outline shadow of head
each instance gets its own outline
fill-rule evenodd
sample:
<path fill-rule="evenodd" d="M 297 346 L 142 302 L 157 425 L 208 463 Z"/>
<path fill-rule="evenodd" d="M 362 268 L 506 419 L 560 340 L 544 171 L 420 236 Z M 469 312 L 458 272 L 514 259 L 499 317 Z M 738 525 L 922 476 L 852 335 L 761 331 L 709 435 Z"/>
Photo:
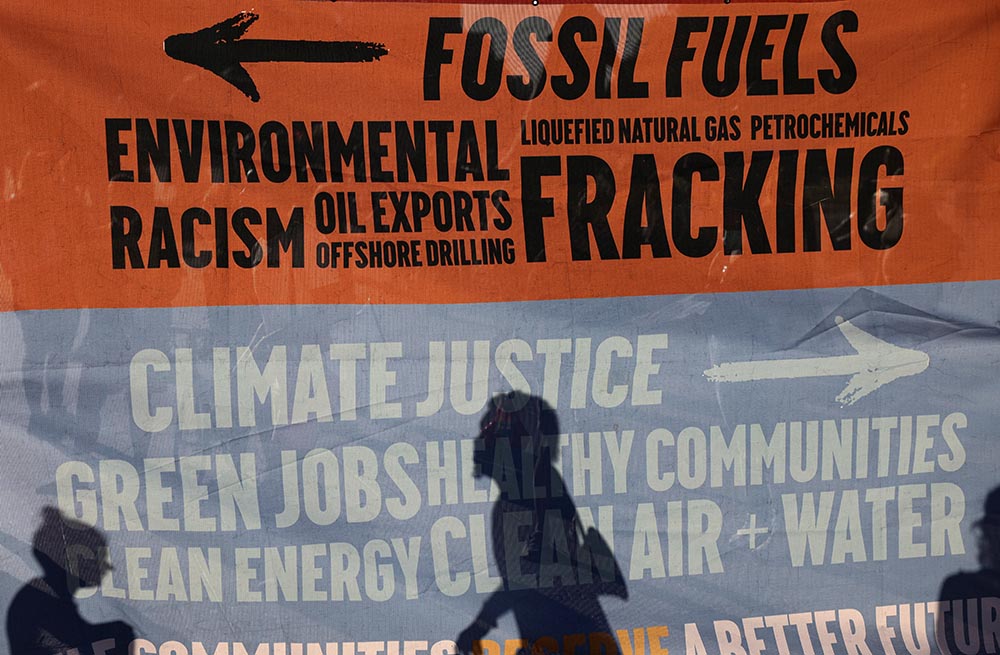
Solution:
<path fill-rule="evenodd" d="M 548 468 L 558 457 L 559 424 L 556 412 L 541 398 L 515 391 L 493 396 L 481 419 L 474 459 L 477 475 L 486 475 L 495 479 L 502 475 L 520 475 L 539 467 Z"/>
<path fill-rule="evenodd" d="M 42 523 L 33 536 L 33 553 L 45 572 L 45 578 L 55 581 L 65 580 L 70 594 L 77 589 L 97 586 L 105 574 L 113 567 L 106 561 L 107 543 L 102 533 L 94 527 L 64 516 L 55 507 L 45 507 L 42 512 Z"/>
<path fill-rule="evenodd" d="M 973 524 L 978 536 L 979 561 L 981 566 L 988 569 L 1000 570 L 1000 486 L 990 491 L 984 502 L 983 516 Z"/>

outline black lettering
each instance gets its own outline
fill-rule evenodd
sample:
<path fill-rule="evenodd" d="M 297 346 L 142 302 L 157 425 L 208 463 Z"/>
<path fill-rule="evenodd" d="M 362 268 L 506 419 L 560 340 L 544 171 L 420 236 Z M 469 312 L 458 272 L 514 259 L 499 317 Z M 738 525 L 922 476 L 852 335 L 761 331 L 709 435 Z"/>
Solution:
<path fill-rule="evenodd" d="M 229 223 L 227 216 L 227 209 L 222 207 L 216 207 L 214 213 L 215 238 L 216 246 L 216 268 L 229 268 L 229 254 L 228 243 L 229 233 L 228 229 Z"/>
<path fill-rule="evenodd" d="M 184 181 L 190 183 L 198 182 L 200 178 L 201 162 L 202 158 L 205 123 L 201 120 L 191 120 L 191 131 L 189 136 L 187 128 L 187 121 L 179 119 L 174 119 L 173 124 Z"/>
<path fill-rule="evenodd" d="M 902 236 L 904 216 L 902 187 L 879 187 L 879 172 L 884 168 L 888 177 L 895 177 L 903 174 L 904 167 L 903 154 L 893 146 L 879 146 L 870 151 L 862 160 L 859 172 L 858 197 L 858 206 L 859 234 L 863 243 L 871 249 L 880 250 L 888 249 L 896 245 Z M 878 226 L 878 205 L 885 207 L 885 226 L 881 230 Z"/>
<path fill-rule="evenodd" d="M 430 17 L 428 24 L 428 35 L 424 61 L 423 90 L 425 100 L 440 100 L 440 87 L 441 69 L 443 65 L 453 63 L 453 51 L 444 48 L 445 34 L 461 34 L 463 30 L 463 18 L 452 18 Z"/>
<path fill-rule="evenodd" d="M 223 183 L 225 180 L 225 173 L 222 140 L 222 129 L 219 121 L 210 121 L 207 123 L 208 131 L 208 137 L 211 173 L 211 178 L 213 183 Z"/>
<path fill-rule="evenodd" d="M 763 78 L 763 61 L 771 59 L 773 55 L 774 46 L 767 41 L 771 31 L 784 28 L 787 23 L 787 15 L 763 15 L 758 17 L 747 55 L 746 66 L 747 94 L 752 96 L 761 95 L 778 95 L 778 80 Z"/>
<path fill-rule="evenodd" d="M 154 212 L 151 234 L 148 263 L 149 268 L 159 268 L 161 261 L 165 261 L 168 268 L 180 268 L 180 263 L 176 239 L 171 221 L 168 207 L 155 207 Z"/>
<path fill-rule="evenodd" d="M 134 182 L 134 173 L 130 170 L 122 170 L 121 165 L 121 158 L 127 154 L 128 150 L 127 145 L 120 141 L 120 132 L 131 130 L 131 119 L 115 119 L 109 118 L 105 120 L 106 142 L 106 151 L 109 181 Z"/>
<path fill-rule="evenodd" d="M 304 268 L 304 213 L 302 207 L 293 207 L 287 226 L 283 224 L 277 209 L 269 206 L 266 211 L 267 221 L 266 229 L 267 251 L 267 267 L 272 268 L 280 267 L 281 252 L 291 250 L 293 268 Z"/>
<path fill-rule="evenodd" d="M 155 119 L 156 129 L 155 136 L 149 119 L 136 119 L 136 149 L 138 182 L 151 182 L 151 165 L 156 171 L 157 180 L 161 182 L 171 182 L 170 157 L 170 137 L 169 122 L 165 119 Z"/>
<path fill-rule="evenodd" d="M 743 50 L 748 36 L 751 20 L 750 16 L 743 15 L 735 17 L 734 30 L 726 53 L 721 80 L 718 75 L 722 53 L 728 31 L 729 16 L 717 16 L 713 18 L 702 73 L 703 84 L 708 93 L 716 97 L 725 97 L 731 95 L 739 84 L 741 77 L 741 66 Z"/>
<path fill-rule="evenodd" d="M 478 144 L 477 135 L 473 121 L 463 120 L 460 124 L 456 161 L 455 182 L 465 182 L 470 174 L 475 181 L 484 181 L 484 175 L 481 156 Z"/>
<path fill-rule="evenodd" d="M 820 213 L 824 215 L 827 231 L 834 250 L 850 250 L 851 224 L 850 207 L 853 164 L 853 148 L 839 148 L 836 153 L 834 174 L 832 183 L 825 149 L 808 150 L 806 154 L 803 197 L 803 251 L 821 251 Z"/>
<path fill-rule="evenodd" d="M 796 251 L 796 207 L 795 203 L 798 160 L 798 150 L 781 150 L 779 154 L 778 171 L 776 195 L 776 245 L 778 253 L 788 253 Z"/>
<path fill-rule="evenodd" d="M 433 218 L 436 229 L 442 232 L 451 231 L 454 221 L 451 198 L 447 192 L 443 191 L 438 191 L 432 196 Z"/>
<path fill-rule="evenodd" d="M 617 57 L 619 38 L 621 26 L 621 19 L 616 17 L 607 17 L 604 24 L 604 36 L 596 70 L 595 81 L 595 98 L 611 98 L 611 80 L 615 61 Z"/>
<path fill-rule="evenodd" d="M 239 121 L 225 121 L 226 148 L 229 156 L 229 182 L 242 182 L 241 166 L 246 175 L 247 182 L 259 182 L 259 178 L 252 158 L 256 148 L 256 139 L 252 129 L 246 123 Z"/>
<path fill-rule="evenodd" d="M 437 181 L 442 182 L 450 181 L 449 162 L 449 143 L 448 134 L 454 132 L 454 121 L 429 121 L 427 126 L 429 131 L 435 135 L 435 149 L 437 176 Z"/>
<path fill-rule="evenodd" d="M 783 91 L 785 95 L 808 94 L 814 93 L 814 84 L 812 79 L 801 78 L 799 74 L 799 54 L 808 19 L 808 14 L 795 14 L 792 18 L 792 22 L 783 52 Z"/>
<path fill-rule="evenodd" d="M 587 17 L 575 16 L 566 21 L 560 29 L 558 39 L 559 50 L 566 64 L 573 76 L 572 81 L 565 75 L 554 75 L 551 82 L 552 89 L 559 98 L 567 100 L 575 100 L 582 96 L 589 86 L 590 70 L 587 60 L 583 55 L 576 40 L 576 36 L 580 37 L 580 42 L 593 42 L 597 41 L 596 26 Z"/>
<path fill-rule="evenodd" d="M 397 177 L 400 182 L 409 182 L 411 169 L 416 182 L 427 182 L 426 136 L 423 122 L 414 122 L 412 133 L 406 121 L 395 121 L 396 160 Z"/>
<path fill-rule="evenodd" d="M 494 97 L 499 89 L 502 81 L 503 65 L 506 50 L 507 30 L 502 22 L 492 17 L 483 17 L 473 23 L 466 41 L 461 77 L 462 86 L 467 96 L 474 100 L 485 101 Z M 484 41 L 488 34 L 490 41 L 485 70 L 485 78 L 483 82 L 479 82 L 479 73 Z"/>
<path fill-rule="evenodd" d="M 708 30 L 709 21 L 707 17 L 678 17 L 673 41 L 668 59 L 665 77 L 666 81 L 666 97 L 682 97 L 682 70 L 684 62 L 694 61 L 695 49 L 688 46 L 690 36 L 695 32 L 704 32 Z"/>
<path fill-rule="evenodd" d="M 497 122 L 494 120 L 489 120 L 485 122 L 486 140 L 487 162 L 487 179 L 491 181 L 505 181 L 510 179 L 510 169 L 500 168 L 499 163 L 499 152 L 497 132 Z"/>
<path fill-rule="evenodd" d="M 821 39 L 826 50 L 839 70 L 839 76 L 831 69 L 822 69 L 818 71 L 818 78 L 821 86 L 828 92 L 832 94 L 841 94 L 852 88 L 857 78 L 857 66 L 841 41 L 838 28 L 843 28 L 843 33 L 852 33 L 857 32 L 859 24 L 857 14 L 849 10 L 844 10 L 832 15 L 825 23 L 822 30 Z"/>
<path fill-rule="evenodd" d="M 616 190 L 615 181 L 612 170 L 605 161 L 597 157 L 586 155 L 567 157 L 567 215 L 572 257 L 574 261 L 591 259 L 589 232 L 593 232 L 601 259 L 619 259 L 619 253 L 608 222 L 608 214 L 613 204 Z M 594 180 L 595 192 L 593 200 L 588 200 L 590 180 Z"/>
<path fill-rule="evenodd" d="M 550 24 L 545 20 L 539 17 L 528 17 L 519 23 L 515 29 L 512 40 L 515 52 L 523 64 L 528 74 L 527 80 L 517 75 L 507 75 L 507 86 L 512 96 L 520 100 L 530 100 L 539 96 L 544 88 L 547 76 L 544 64 L 531 43 L 531 36 L 535 36 L 540 42 L 552 42 L 552 29 Z"/>
<path fill-rule="evenodd" d="M 308 182 L 308 171 L 312 172 L 314 181 L 321 182 L 327 182 L 325 155 L 325 149 L 323 135 L 323 124 L 317 120 L 310 123 L 310 132 L 306 131 L 305 123 L 301 121 L 294 121 L 292 125 L 292 136 L 294 147 L 296 178 L 297 182 Z"/>
<path fill-rule="evenodd" d="M 259 133 L 259 139 L 261 166 L 265 178 L 272 182 L 280 183 L 289 179 L 291 175 L 291 169 L 289 135 L 284 124 L 276 121 L 267 121 L 261 127 Z"/>
<path fill-rule="evenodd" d="M 506 230 L 510 228 L 513 221 L 512 216 L 505 204 L 510 198 L 507 191 L 501 189 L 493 192 L 490 197 L 491 203 L 499 215 L 499 217 L 493 219 L 493 226 L 500 230 Z"/>
<path fill-rule="evenodd" d="M 391 123 L 387 121 L 370 121 L 368 125 L 368 154 L 370 162 L 370 178 L 372 182 L 394 182 L 394 174 L 390 171 L 385 171 L 382 167 L 382 160 L 388 156 L 388 147 L 382 143 L 382 135 L 391 131 L 392 127 Z"/>
<path fill-rule="evenodd" d="M 626 204 L 623 232 L 622 259 L 635 259 L 641 257 L 641 246 L 649 245 L 654 258 L 671 257 L 665 229 L 660 184 L 654 154 L 638 154 L 633 157 L 629 192 Z M 642 224 L 643 207 L 645 207 L 647 225 Z"/>
<path fill-rule="evenodd" d="M 143 269 L 144 265 L 139 244 L 139 239 L 142 233 L 142 221 L 139 212 L 130 206 L 111 206 L 110 210 L 112 257 L 112 264 L 114 269 L 124 269 L 128 267 L 135 269 Z M 126 255 L 128 259 L 128 265 L 126 265 Z"/>
<path fill-rule="evenodd" d="M 342 165 L 347 165 L 353 161 L 354 167 L 354 180 L 358 182 L 366 182 L 366 175 L 364 154 L 363 123 L 357 121 L 352 124 L 349 136 L 346 142 L 336 121 L 329 121 L 327 125 L 330 159 L 330 182 L 344 182 Z"/>
<path fill-rule="evenodd" d="M 195 223 L 203 225 L 211 225 L 211 217 L 207 211 L 199 207 L 193 207 L 184 211 L 181 216 L 182 256 L 185 264 L 192 268 L 203 268 L 209 265 L 212 259 L 212 252 L 208 250 L 195 251 Z"/>
<path fill-rule="evenodd" d="M 771 250 L 759 203 L 761 193 L 773 155 L 773 151 L 756 151 L 751 154 L 750 166 L 744 181 L 744 152 L 725 152 L 725 167 L 723 221 L 724 230 L 723 234 L 724 254 L 741 254 L 743 250 L 743 227 L 746 226 L 746 234 L 751 253 L 770 253 Z"/>
<path fill-rule="evenodd" d="M 233 252 L 233 261 L 242 268 L 252 268 L 258 265 L 263 259 L 263 249 L 248 225 L 262 225 L 262 219 L 258 211 L 251 207 L 242 207 L 234 212 L 232 218 L 233 231 L 247 250 Z"/>
<path fill-rule="evenodd" d="M 555 217 L 553 198 L 542 195 L 541 177 L 561 175 L 561 159 L 555 156 L 543 156 L 539 157 L 521 157 L 521 188 L 523 223 L 527 262 L 546 262 L 546 256 L 543 219 Z"/>
<path fill-rule="evenodd" d="M 676 162 L 673 172 L 672 215 L 672 234 L 674 245 L 681 254 L 690 257 L 703 257 L 711 253 L 717 243 L 718 227 L 701 226 L 698 230 L 696 236 L 692 237 L 692 191 L 694 174 L 698 173 L 702 181 L 719 181 L 720 171 L 714 160 L 706 154 L 696 152 L 684 155 Z"/>
<path fill-rule="evenodd" d="M 627 20 L 625 45 L 618 77 L 618 98 L 649 98 L 648 82 L 636 82 L 634 78 L 637 58 L 640 50 L 644 24 L 644 19 L 640 17 L 632 17 Z"/>
<path fill-rule="evenodd" d="M 475 229 L 472 216 L 473 200 L 470 195 L 462 191 L 455 191 L 453 196 L 455 207 L 454 213 L 455 229 L 460 232 L 465 231 L 474 231 Z"/>

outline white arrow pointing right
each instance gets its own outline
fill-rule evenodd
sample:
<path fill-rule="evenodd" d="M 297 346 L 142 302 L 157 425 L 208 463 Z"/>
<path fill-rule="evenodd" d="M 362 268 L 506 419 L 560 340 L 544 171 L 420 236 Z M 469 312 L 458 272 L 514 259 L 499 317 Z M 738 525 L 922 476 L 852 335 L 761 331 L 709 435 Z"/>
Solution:
<path fill-rule="evenodd" d="M 882 340 L 854 326 L 850 321 L 838 316 L 835 320 L 842 333 L 858 354 L 825 357 L 722 363 L 703 372 L 709 380 L 721 382 L 741 382 L 759 380 L 783 379 L 851 375 L 846 387 L 835 399 L 843 405 L 851 405 L 886 384 L 899 378 L 918 374 L 926 370 L 930 361 L 929 355 L 921 351 L 899 347 Z"/>

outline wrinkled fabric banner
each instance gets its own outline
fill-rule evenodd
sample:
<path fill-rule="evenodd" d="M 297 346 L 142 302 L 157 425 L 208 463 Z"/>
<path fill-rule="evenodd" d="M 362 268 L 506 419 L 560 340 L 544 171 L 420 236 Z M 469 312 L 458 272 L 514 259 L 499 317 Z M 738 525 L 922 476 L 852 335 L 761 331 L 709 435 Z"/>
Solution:
<path fill-rule="evenodd" d="M 1000 458 L 997 454 L 998 228 L 1000 11 L 993 2 L 732 2 L 653 5 L 361 3 L 107 3 L 83 10 L 17 1 L 0 9 L 7 64 L 3 81 L 0 400 L 4 453 L 0 483 L 0 595 L 7 610 L 7 653 L 213 655 L 667 655 L 996 653 L 1000 642 Z"/>

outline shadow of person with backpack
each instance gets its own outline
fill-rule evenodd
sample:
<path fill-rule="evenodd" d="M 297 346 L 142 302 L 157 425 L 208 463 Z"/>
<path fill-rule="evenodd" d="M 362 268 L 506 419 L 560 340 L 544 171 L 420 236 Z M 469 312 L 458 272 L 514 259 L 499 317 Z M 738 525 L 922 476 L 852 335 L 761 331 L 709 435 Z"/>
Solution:
<path fill-rule="evenodd" d="M 481 641 L 505 613 L 513 612 L 524 647 L 534 655 L 569 652 L 584 646 L 587 652 L 615 655 L 620 651 L 598 597 L 607 594 L 627 599 L 627 586 L 612 552 L 595 527 L 584 532 L 574 504 L 553 464 L 559 452 L 559 427 L 556 412 L 540 398 L 516 392 L 495 397 L 481 421 L 475 459 L 477 475 L 489 475 L 498 485 L 501 493 L 492 510 L 491 525 L 494 555 L 502 580 L 501 587 L 490 595 L 473 621 L 456 638 L 457 649 L 464 654 L 483 652 Z"/>
<path fill-rule="evenodd" d="M 979 571 L 961 571 L 950 576 L 943 582 L 939 600 L 951 603 L 937 613 L 936 636 L 941 652 L 965 655 L 992 654 L 998 652 L 997 616 L 1000 611 L 1000 486 L 989 492 L 984 503 L 984 514 L 974 525 L 978 539 L 978 556 L 980 567 Z"/>
<path fill-rule="evenodd" d="M 52 655 L 73 649 L 80 655 L 127 655 L 136 634 L 131 626 L 121 621 L 93 624 L 86 621 L 80 614 L 73 595 L 77 589 L 96 587 L 111 567 L 104 559 L 107 543 L 101 532 L 95 528 L 65 517 L 54 507 L 46 507 L 43 511 L 43 522 L 33 536 L 33 553 L 43 569 L 43 575 L 30 581 L 17 592 L 7 612 L 7 634 L 10 655 Z"/>

